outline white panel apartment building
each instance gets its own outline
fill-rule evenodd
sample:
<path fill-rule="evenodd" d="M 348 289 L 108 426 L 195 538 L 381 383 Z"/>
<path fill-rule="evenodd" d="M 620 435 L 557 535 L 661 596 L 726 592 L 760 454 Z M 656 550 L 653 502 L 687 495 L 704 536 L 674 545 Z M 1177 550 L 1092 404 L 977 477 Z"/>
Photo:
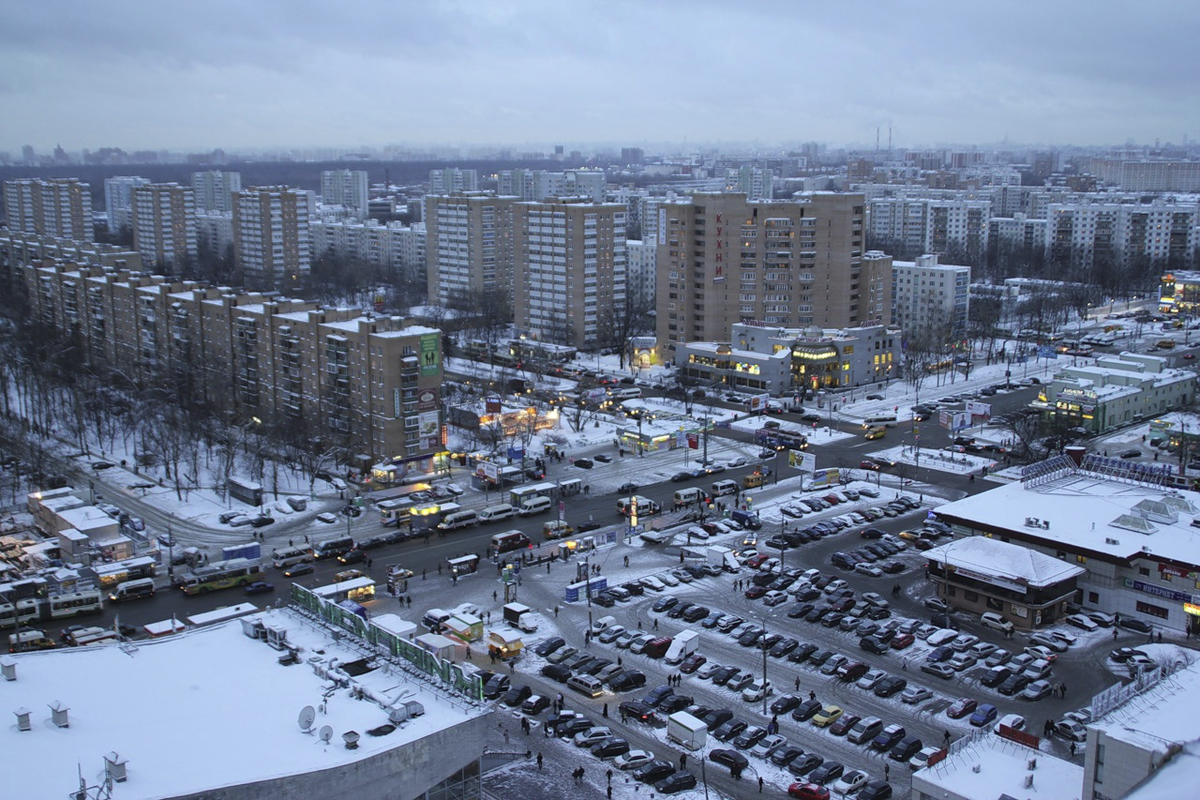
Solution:
<path fill-rule="evenodd" d="M 132 204 L 132 192 L 135 187 L 148 185 L 151 180 L 137 176 L 116 176 L 105 179 L 105 210 L 109 232 L 114 234 L 120 232 L 122 228 L 132 229 L 133 225 Z"/>
<path fill-rule="evenodd" d="M 309 221 L 315 205 L 315 198 L 311 192 L 284 186 L 250 188 L 237 193 L 233 217 L 233 228 L 236 260 L 249 287 L 265 289 L 275 289 L 287 286 L 309 271 L 311 263 Z"/>
<path fill-rule="evenodd" d="M 914 262 L 892 261 L 892 320 L 909 336 L 922 332 L 936 335 L 941 342 L 947 334 L 953 340 L 966 336 L 969 312 L 970 267 L 938 264 L 937 254 L 919 256 Z"/>
<path fill-rule="evenodd" d="M 625 206 L 618 204 L 594 204 L 573 200 L 538 203 L 518 203 L 514 205 L 515 263 L 513 303 L 515 323 L 519 331 L 539 340 L 584 349 L 612 345 L 613 323 L 626 306 L 626 269 Z"/>
<path fill-rule="evenodd" d="M 654 308 L 656 287 L 656 261 L 657 247 L 653 241 L 630 240 L 626 241 L 626 293 L 633 308 Z"/>
<path fill-rule="evenodd" d="M 232 214 L 235 194 L 242 190 L 241 175 L 237 172 L 214 171 L 192 173 L 192 185 L 195 205 L 198 212 L 215 212 Z"/>
<path fill-rule="evenodd" d="M 1143 259 L 1153 264 L 1188 264 L 1200 245 L 1200 216 L 1197 203 L 1160 201 L 1153 203 L 1055 203 L 1048 207 L 1045 246 L 1048 258 L 1059 262 L 1088 266 L 1099 260 L 1110 259 L 1117 263 Z"/>
<path fill-rule="evenodd" d="M 188 261 L 197 258 L 197 237 L 195 219 L 194 197 L 192 189 L 175 183 L 141 185 L 133 189 L 133 231 L 135 248 L 140 252 L 143 264 L 165 266 L 177 273 Z"/>
<path fill-rule="evenodd" d="M 377 220 L 370 219 L 365 221 L 345 220 L 321 221 L 309 223 L 313 256 L 318 258 L 327 252 L 343 257 L 357 259 L 383 268 L 401 270 L 411 277 L 425 277 L 425 227 L 423 222 L 410 227 L 398 222 L 383 223 Z"/>
<path fill-rule="evenodd" d="M 870 231 L 872 246 L 887 249 L 891 248 L 911 252 L 964 255 L 968 260 L 980 261 L 987 251 L 989 223 L 992 213 L 990 200 L 909 198 L 894 198 L 873 198 L 869 203 Z"/>
<path fill-rule="evenodd" d="M 462 169 L 449 167 L 430 171 L 430 194 L 447 194 L 459 192 L 469 192 L 478 190 L 478 175 L 476 170 L 470 169 Z"/>
<path fill-rule="evenodd" d="M 429 303 L 449 306 L 472 293 L 495 290 L 509 296 L 512 288 L 514 262 L 513 239 L 513 207 L 516 198 L 495 196 L 488 193 L 425 196 L 426 264 Z"/>
<path fill-rule="evenodd" d="M 341 169 L 321 172 L 321 196 L 322 204 L 328 206 L 344 206 L 354 217 L 366 218 L 368 207 L 368 175 L 366 171 Z"/>

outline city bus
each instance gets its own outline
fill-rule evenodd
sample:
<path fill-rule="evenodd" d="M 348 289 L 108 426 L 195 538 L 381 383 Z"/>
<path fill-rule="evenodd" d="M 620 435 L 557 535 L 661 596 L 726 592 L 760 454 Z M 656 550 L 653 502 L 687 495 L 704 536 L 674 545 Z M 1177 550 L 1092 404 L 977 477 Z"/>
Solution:
<path fill-rule="evenodd" d="M 805 449 L 808 445 L 807 437 L 798 432 L 778 428 L 764 427 L 757 430 L 755 434 L 756 444 L 778 450 L 789 449 Z"/>
<path fill-rule="evenodd" d="M 242 558 L 219 561 L 186 573 L 181 580 L 180 586 L 184 593 L 191 596 L 247 584 L 259 578 L 261 567 L 259 561 Z"/>
<path fill-rule="evenodd" d="M 102 592 L 98 589 L 83 589 L 73 592 L 63 593 L 45 598 L 39 603 L 43 619 L 58 619 L 91 613 L 98 613 L 103 609 Z"/>

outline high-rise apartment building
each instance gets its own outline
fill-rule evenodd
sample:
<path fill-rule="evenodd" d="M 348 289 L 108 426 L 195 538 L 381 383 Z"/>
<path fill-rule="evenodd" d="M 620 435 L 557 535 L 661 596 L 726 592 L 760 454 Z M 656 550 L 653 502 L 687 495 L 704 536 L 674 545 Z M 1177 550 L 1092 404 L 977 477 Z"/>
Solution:
<path fill-rule="evenodd" d="M 818 192 L 805 195 L 797 202 L 750 202 L 743 193 L 696 193 L 692 198 L 658 204 L 657 334 L 661 360 L 673 359 L 675 347 L 688 341 L 723 341 L 734 323 L 752 321 L 784 327 L 818 326 L 843 328 L 866 324 L 888 324 L 891 316 L 891 257 L 864 250 L 864 196 Z"/>
<path fill-rule="evenodd" d="M 626 244 L 626 296 L 633 309 L 655 309 L 657 246 L 652 242 L 641 240 L 629 240 Z"/>
<path fill-rule="evenodd" d="M 478 190 L 478 175 L 476 170 L 449 167 L 430 171 L 430 194 L 447 194 L 459 192 L 470 192 Z"/>
<path fill-rule="evenodd" d="M 920 335 L 936 337 L 935 342 L 956 341 L 966 336 L 969 314 L 970 267 L 939 264 L 937 254 L 927 254 L 918 257 L 914 262 L 892 261 L 892 322 L 899 325 L 909 339 Z"/>
<path fill-rule="evenodd" d="M 774 170 L 764 169 L 747 165 L 739 168 L 726 170 L 726 191 L 739 192 L 747 195 L 749 200 L 771 199 L 773 195 L 775 176 Z"/>
<path fill-rule="evenodd" d="M 192 173 L 192 186 L 197 212 L 212 212 L 233 213 L 234 197 L 242 189 L 240 172 L 207 171 Z"/>
<path fill-rule="evenodd" d="M 923 254 L 930 253 L 951 254 L 979 264 L 986 254 L 992 205 L 988 200 L 911 198 L 874 198 L 869 202 L 870 216 L 870 233 L 872 245 L 888 252 L 906 254 Z"/>
<path fill-rule="evenodd" d="M 132 190 L 134 245 L 141 255 L 144 264 L 158 266 L 177 274 L 187 262 L 197 257 L 197 234 L 193 190 L 175 183 L 141 185 Z"/>
<path fill-rule="evenodd" d="M 367 171 L 342 169 L 321 172 L 321 202 L 326 206 L 339 205 L 349 209 L 354 217 L 365 218 L 368 210 L 368 175 Z"/>
<path fill-rule="evenodd" d="M 22 179 L 6 181 L 4 185 L 4 207 L 8 227 L 13 230 L 89 242 L 94 240 L 90 186 L 73 178 L 54 178 L 50 179 Z"/>
<path fill-rule="evenodd" d="M 533 339 L 585 349 L 618 345 L 626 299 L 626 261 L 625 206 L 618 204 L 598 204 L 566 200 L 515 204 L 514 209 L 515 274 L 513 284 L 514 321 L 518 331 Z"/>
<path fill-rule="evenodd" d="M 109 234 L 118 234 L 125 228 L 132 230 L 133 224 L 133 188 L 148 185 L 151 180 L 137 176 L 115 176 L 105 179 L 105 210 Z"/>
<path fill-rule="evenodd" d="M 311 192 L 284 186 L 253 187 L 237 193 L 233 214 L 233 228 L 236 263 L 241 270 L 246 285 L 259 289 L 279 289 L 291 285 L 309 271 L 311 263 L 309 221 L 315 201 Z"/>
<path fill-rule="evenodd" d="M 482 292 L 494 291 L 502 294 L 505 300 L 511 298 L 514 263 L 513 230 L 513 208 L 515 198 L 476 193 L 449 195 L 427 195 L 425 199 L 426 257 L 429 302 L 445 306 L 457 305 Z"/>

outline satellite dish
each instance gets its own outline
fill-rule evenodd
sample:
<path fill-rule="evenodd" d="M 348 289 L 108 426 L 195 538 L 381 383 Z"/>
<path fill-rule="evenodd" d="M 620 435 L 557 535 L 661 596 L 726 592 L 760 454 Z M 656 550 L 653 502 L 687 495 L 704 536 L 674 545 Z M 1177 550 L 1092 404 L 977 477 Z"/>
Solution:
<path fill-rule="evenodd" d="M 331 725 L 323 725 L 318 734 L 318 736 L 322 743 L 328 744 L 331 739 L 333 731 Z"/>
<path fill-rule="evenodd" d="M 303 708 L 300 712 L 297 720 L 300 730 L 305 733 L 311 733 L 312 727 L 316 714 L 315 709 L 310 705 Z"/>

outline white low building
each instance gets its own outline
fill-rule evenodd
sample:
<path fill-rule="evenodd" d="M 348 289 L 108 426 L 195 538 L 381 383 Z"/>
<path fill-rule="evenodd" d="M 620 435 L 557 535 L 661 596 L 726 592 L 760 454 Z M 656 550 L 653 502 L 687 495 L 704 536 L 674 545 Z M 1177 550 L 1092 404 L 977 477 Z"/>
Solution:
<path fill-rule="evenodd" d="M 1000 798 L 1044 798 L 1055 800 L 1079 800 L 1083 798 L 1083 769 L 1077 765 L 996 735 L 989 729 L 984 729 L 970 739 L 955 742 L 946 758 L 913 774 L 911 796 L 916 800 L 996 800 Z"/>

